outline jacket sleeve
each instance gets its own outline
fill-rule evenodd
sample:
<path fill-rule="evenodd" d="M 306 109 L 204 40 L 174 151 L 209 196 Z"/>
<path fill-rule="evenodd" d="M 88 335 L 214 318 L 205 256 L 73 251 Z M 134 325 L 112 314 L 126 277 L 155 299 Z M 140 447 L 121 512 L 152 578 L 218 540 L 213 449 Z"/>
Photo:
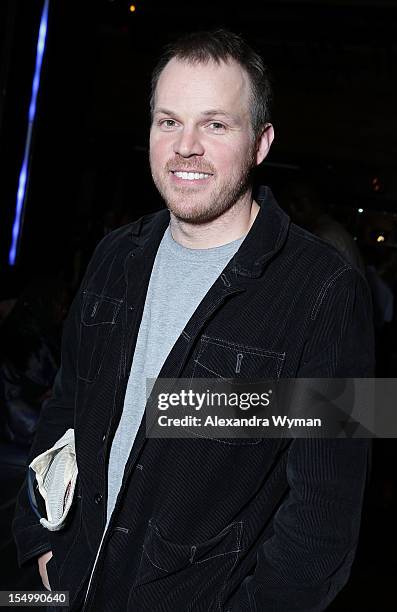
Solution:
<path fill-rule="evenodd" d="M 52 447 L 57 440 L 70 428 L 74 428 L 75 414 L 75 401 L 77 374 L 77 367 L 83 294 L 88 282 L 102 262 L 108 240 L 106 235 L 98 245 L 89 263 L 80 287 L 73 301 L 64 325 L 62 337 L 61 365 L 54 382 L 52 397 L 43 404 L 37 426 L 37 430 L 27 460 L 27 466 L 38 455 Z M 40 523 L 39 519 L 30 505 L 26 477 L 18 494 L 12 528 L 13 536 L 16 544 L 18 564 L 20 568 L 52 548 L 46 530 Z"/>
<path fill-rule="evenodd" d="M 75 400 L 77 389 L 77 369 L 80 338 L 80 325 L 84 291 L 89 284 L 102 270 L 107 268 L 110 260 L 115 257 L 120 233 L 125 233 L 126 227 L 114 231 L 107 235 L 99 242 L 89 263 L 80 287 L 72 304 L 65 322 L 62 337 L 61 366 L 55 379 L 52 397 L 44 403 L 40 415 L 34 440 L 28 456 L 27 465 L 39 454 L 52 447 L 57 440 L 70 428 L 74 428 L 75 418 Z M 16 543 L 19 568 L 52 548 L 46 531 L 40 523 L 30 504 L 28 496 L 27 480 L 26 478 L 18 494 L 12 529 L 14 538 Z"/>
<path fill-rule="evenodd" d="M 65 432 L 69 428 L 74 428 L 74 403 L 76 372 L 76 360 L 78 341 L 80 314 L 80 301 L 81 291 L 79 291 L 70 309 L 64 325 L 62 344 L 61 366 L 55 379 L 52 397 L 44 403 L 40 415 L 35 436 L 28 456 L 27 465 L 39 454 L 51 447 Z M 27 478 L 24 482 L 18 494 L 12 529 L 17 548 L 18 563 L 20 567 L 27 563 L 30 559 L 35 558 L 51 549 L 46 529 L 40 524 L 39 520 L 30 505 L 27 489 Z"/>
<path fill-rule="evenodd" d="M 326 609 L 348 580 L 358 541 L 362 505 L 369 461 L 370 443 L 368 439 L 313 438 L 293 440 L 289 448 L 287 466 L 289 493 L 274 516 L 272 536 L 259 547 L 255 572 L 245 579 L 224 610 L 235 612 L 260 610 L 283 612 L 287 611 L 318 612 Z M 324 286 L 312 311 L 310 333 L 297 376 L 301 378 L 373 377 L 374 353 L 371 297 L 365 279 L 349 267 L 338 277 L 339 283 L 329 284 L 324 294 Z"/>

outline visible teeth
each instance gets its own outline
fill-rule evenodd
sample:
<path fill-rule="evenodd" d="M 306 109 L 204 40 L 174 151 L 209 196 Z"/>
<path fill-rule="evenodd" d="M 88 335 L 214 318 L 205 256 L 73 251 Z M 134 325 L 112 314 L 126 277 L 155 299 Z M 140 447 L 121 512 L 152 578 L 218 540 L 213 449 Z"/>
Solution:
<path fill-rule="evenodd" d="M 208 177 L 212 175 L 204 173 L 183 172 L 174 172 L 175 176 L 182 179 L 187 180 L 195 180 L 208 178 Z"/>

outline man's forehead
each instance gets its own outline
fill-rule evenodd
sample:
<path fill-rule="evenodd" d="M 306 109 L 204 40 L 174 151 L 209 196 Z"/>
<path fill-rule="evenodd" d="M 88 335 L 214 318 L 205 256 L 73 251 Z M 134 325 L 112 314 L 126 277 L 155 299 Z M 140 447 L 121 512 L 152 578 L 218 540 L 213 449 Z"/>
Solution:
<path fill-rule="evenodd" d="M 218 63 L 213 60 L 206 62 L 194 62 L 173 58 L 168 62 L 160 76 L 156 90 L 156 106 L 167 106 L 167 102 L 182 102 L 190 98 L 204 105 L 203 110 L 218 108 L 227 111 L 225 107 L 231 104 L 242 103 L 248 99 L 250 89 L 249 78 L 243 67 L 233 60 L 226 62 L 222 61 Z"/>

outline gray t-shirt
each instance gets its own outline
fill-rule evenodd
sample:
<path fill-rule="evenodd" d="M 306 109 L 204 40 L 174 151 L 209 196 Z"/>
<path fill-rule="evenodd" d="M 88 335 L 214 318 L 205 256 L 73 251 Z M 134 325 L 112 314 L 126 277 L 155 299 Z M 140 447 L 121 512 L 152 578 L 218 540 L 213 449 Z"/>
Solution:
<path fill-rule="evenodd" d="M 158 248 L 150 280 L 125 397 L 122 415 L 112 443 L 108 469 L 108 489 L 107 522 L 109 522 L 121 485 L 125 466 L 142 419 L 146 403 L 146 379 L 157 377 L 168 354 L 197 307 L 229 261 L 237 251 L 245 236 L 219 247 L 204 249 L 193 249 L 184 247 L 175 241 L 168 226 Z"/>

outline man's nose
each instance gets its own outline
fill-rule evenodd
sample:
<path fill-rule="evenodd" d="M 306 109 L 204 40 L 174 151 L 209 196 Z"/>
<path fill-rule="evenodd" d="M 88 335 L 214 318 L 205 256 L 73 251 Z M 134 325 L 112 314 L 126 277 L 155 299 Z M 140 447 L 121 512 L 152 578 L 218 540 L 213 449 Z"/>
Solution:
<path fill-rule="evenodd" d="M 179 133 L 174 145 L 174 153 L 178 154 L 184 157 L 189 157 L 193 155 L 204 155 L 204 148 L 202 144 L 198 133 L 196 129 L 190 128 L 185 128 Z"/>

